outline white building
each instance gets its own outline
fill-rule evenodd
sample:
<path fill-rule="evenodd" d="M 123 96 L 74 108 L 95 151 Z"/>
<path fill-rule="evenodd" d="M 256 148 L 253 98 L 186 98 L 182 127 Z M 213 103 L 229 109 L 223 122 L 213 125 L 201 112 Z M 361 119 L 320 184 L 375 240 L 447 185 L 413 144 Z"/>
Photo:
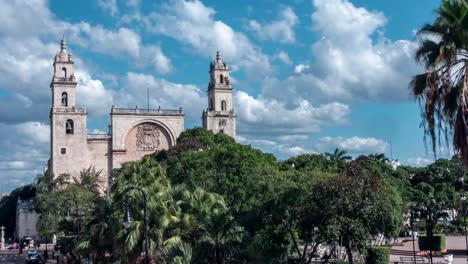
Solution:
<path fill-rule="evenodd" d="M 113 106 L 110 112 L 111 119 L 108 134 L 87 134 L 87 112 L 85 107 L 78 107 L 76 100 L 76 94 L 77 84 L 73 69 L 74 63 L 72 54 L 67 50 L 66 42 L 62 39 L 60 51 L 56 54 L 54 64 L 54 75 L 50 86 L 52 93 L 52 105 L 50 113 L 51 138 L 48 168 L 56 177 L 63 174 L 67 174 L 78 179 L 81 171 L 92 166 L 101 172 L 101 182 L 103 191 L 107 189 L 108 179 L 112 170 L 120 167 L 123 162 L 139 160 L 146 155 L 162 149 L 167 149 L 176 144 L 176 140 L 184 128 L 184 113 L 183 108 L 167 110 L 163 109 L 121 108 Z M 228 65 L 222 61 L 218 51 L 215 61 L 210 64 L 210 81 L 208 87 L 208 109 L 203 111 L 203 126 L 215 133 L 224 133 L 234 138 L 236 137 L 236 116 L 233 110 L 232 91 Z"/>

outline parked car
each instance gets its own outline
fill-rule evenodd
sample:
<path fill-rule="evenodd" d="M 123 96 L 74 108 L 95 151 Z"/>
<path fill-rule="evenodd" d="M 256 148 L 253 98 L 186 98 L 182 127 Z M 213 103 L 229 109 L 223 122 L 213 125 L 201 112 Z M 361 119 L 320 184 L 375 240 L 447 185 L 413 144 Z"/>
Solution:
<path fill-rule="evenodd" d="M 38 264 L 40 263 L 39 258 L 37 251 L 28 251 L 27 259 L 26 260 L 26 264 Z"/>

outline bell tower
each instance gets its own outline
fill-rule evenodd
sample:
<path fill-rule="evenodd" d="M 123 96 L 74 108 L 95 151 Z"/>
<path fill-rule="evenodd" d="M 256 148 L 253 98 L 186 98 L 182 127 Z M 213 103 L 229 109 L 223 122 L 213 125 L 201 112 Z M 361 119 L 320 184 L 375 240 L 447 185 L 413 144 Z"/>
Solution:
<path fill-rule="evenodd" d="M 68 174 L 74 177 L 80 177 L 80 171 L 86 167 L 86 137 L 87 133 L 86 126 L 86 119 L 87 113 L 85 108 L 76 107 L 76 91 L 77 83 L 74 74 L 74 63 L 72 54 L 67 49 L 67 44 L 64 38 L 61 41 L 60 50 L 56 55 L 53 65 L 54 69 L 54 74 L 50 86 L 52 94 L 52 104 L 50 113 L 51 139 L 49 167 L 56 177 L 62 174 Z"/>
<path fill-rule="evenodd" d="M 211 130 L 215 133 L 224 133 L 236 139 L 236 115 L 233 109 L 233 103 L 232 94 L 233 90 L 229 76 L 229 67 L 226 63 L 222 61 L 219 50 L 216 55 L 216 59 L 210 63 L 210 81 L 208 85 L 208 109 L 203 111 L 203 127 L 207 129 Z"/>

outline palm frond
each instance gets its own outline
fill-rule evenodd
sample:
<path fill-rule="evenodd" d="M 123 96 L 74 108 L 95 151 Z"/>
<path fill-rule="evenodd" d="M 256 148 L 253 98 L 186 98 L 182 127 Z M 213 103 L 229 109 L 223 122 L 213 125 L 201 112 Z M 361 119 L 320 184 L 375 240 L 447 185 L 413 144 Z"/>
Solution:
<path fill-rule="evenodd" d="M 427 84 L 428 73 L 424 73 L 422 74 L 414 75 L 409 85 L 410 92 L 410 96 L 416 99 L 425 95 L 424 94 Z"/>

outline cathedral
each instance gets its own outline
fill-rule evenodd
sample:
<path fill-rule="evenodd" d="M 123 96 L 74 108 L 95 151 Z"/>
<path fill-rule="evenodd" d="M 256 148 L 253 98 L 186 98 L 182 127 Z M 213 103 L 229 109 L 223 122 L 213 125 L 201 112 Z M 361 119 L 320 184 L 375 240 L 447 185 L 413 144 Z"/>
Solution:
<path fill-rule="evenodd" d="M 52 104 L 50 114 L 50 131 L 51 135 L 50 148 L 50 157 L 47 168 L 56 176 L 67 174 L 78 179 L 82 170 L 92 167 L 101 172 L 102 190 L 107 190 L 109 177 L 113 169 L 120 168 L 123 162 L 139 160 L 144 156 L 158 150 L 167 149 L 177 144 L 177 138 L 184 130 L 184 108 L 174 109 L 164 109 L 124 108 L 113 106 L 110 111 L 110 122 L 108 134 L 89 134 L 87 128 L 87 113 L 86 108 L 77 106 L 76 97 L 77 84 L 73 69 L 74 63 L 73 56 L 67 49 L 66 41 L 62 38 L 60 50 L 56 55 L 53 65 L 54 73 L 50 86 L 52 94 Z M 236 115 L 233 109 L 232 93 L 233 89 L 229 77 L 229 66 L 221 60 L 221 56 L 218 51 L 215 59 L 210 65 L 210 80 L 208 86 L 208 107 L 202 112 L 202 122 L 204 127 L 216 133 L 224 133 L 236 139 Z"/>

